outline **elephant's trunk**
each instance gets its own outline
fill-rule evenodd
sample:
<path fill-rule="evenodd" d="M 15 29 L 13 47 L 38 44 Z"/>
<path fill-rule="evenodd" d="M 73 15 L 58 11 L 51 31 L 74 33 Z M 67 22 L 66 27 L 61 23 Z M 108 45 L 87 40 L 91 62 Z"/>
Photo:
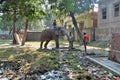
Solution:
<path fill-rule="evenodd" d="M 69 39 L 69 35 L 67 34 L 66 33 L 67 39 L 68 40 Z"/>
<path fill-rule="evenodd" d="M 65 34 L 67 38 L 67 40 L 69 40 L 69 36 L 67 32 L 65 32 Z"/>

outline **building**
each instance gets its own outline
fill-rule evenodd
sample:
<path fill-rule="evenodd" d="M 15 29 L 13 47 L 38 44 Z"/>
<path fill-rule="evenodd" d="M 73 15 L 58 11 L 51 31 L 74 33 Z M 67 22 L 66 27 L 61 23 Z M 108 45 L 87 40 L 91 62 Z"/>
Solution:
<path fill-rule="evenodd" d="M 98 9 L 99 7 L 98 12 L 98 28 L 96 30 L 96 39 L 99 40 L 107 41 L 111 40 L 112 33 L 120 33 L 120 0 L 99 0 L 98 5 Z"/>
<path fill-rule="evenodd" d="M 85 12 L 81 14 L 77 15 L 75 15 L 75 16 L 79 30 L 83 33 L 86 32 L 88 34 L 89 34 L 90 41 L 93 41 L 94 39 L 94 27 L 97 27 L 97 12 L 95 12 L 92 10 L 88 11 L 90 12 Z M 67 17 L 65 21 L 66 23 L 66 27 L 69 32 L 72 28 L 74 28 L 74 26 L 72 22 L 71 17 Z M 74 29 L 74 33 L 75 39 L 76 40 L 78 41 L 79 39 L 78 35 L 75 29 Z"/>

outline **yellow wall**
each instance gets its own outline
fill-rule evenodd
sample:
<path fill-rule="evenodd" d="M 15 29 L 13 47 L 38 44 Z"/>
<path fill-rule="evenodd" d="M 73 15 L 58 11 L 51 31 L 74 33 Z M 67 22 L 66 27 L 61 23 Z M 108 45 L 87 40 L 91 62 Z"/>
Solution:
<path fill-rule="evenodd" d="M 79 27 L 79 22 L 83 21 L 84 23 L 84 28 L 89 28 L 93 27 L 93 19 L 97 19 L 97 13 L 87 13 L 89 12 L 78 15 L 75 17 L 77 21 Z M 67 21 L 67 25 L 72 25 L 73 27 L 73 24 L 71 18 L 68 18 Z"/>
<path fill-rule="evenodd" d="M 97 14 L 95 13 L 96 14 L 92 13 L 83 13 L 85 14 L 81 14 L 77 16 L 76 17 L 77 23 L 79 28 L 81 29 L 80 25 L 79 24 L 81 21 L 84 22 L 84 25 L 82 29 L 83 29 L 82 32 L 84 32 L 84 31 L 88 33 L 90 35 L 91 35 L 91 29 L 89 28 L 93 28 L 93 20 L 96 19 L 97 19 Z M 71 18 L 68 18 L 67 21 L 67 26 L 71 25 L 71 29 L 73 26 L 73 24 Z M 78 40 L 78 36 L 76 30 L 75 33 L 75 40 Z M 91 39 L 93 39 L 91 37 L 93 36 L 90 36 Z M 69 32 L 70 27 L 68 30 Z"/>

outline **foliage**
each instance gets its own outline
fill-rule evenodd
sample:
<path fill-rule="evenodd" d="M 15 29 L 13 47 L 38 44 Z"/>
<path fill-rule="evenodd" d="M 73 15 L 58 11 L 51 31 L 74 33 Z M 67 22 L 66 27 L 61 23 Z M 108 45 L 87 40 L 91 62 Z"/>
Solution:
<path fill-rule="evenodd" d="M 24 17 L 32 20 L 33 19 L 37 19 L 35 18 L 39 19 L 43 17 L 44 13 L 41 8 L 41 1 L 37 0 L 38 1 L 30 0 L 22 0 L 24 1 L 20 1 L 19 5 L 20 3 L 19 9 L 21 10 L 19 11 L 20 15 Z"/>
<path fill-rule="evenodd" d="M 65 0 L 64 3 L 65 1 L 64 7 L 65 5 L 66 10 L 71 11 L 73 11 L 75 9 L 74 0 Z"/>
<path fill-rule="evenodd" d="M 96 0 L 77 0 L 79 1 L 76 0 L 75 3 L 75 12 L 79 13 L 83 13 L 85 11 L 89 11 L 89 10 L 94 8 L 94 3 L 96 3 Z"/>
<path fill-rule="evenodd" d="M 8 20 L 7 16 L 4 14 L 1 16 L 0 25 L 1 30 L 5 31 L 9 31 L 13 29 L 12 28 L 13 22 L 10 20 Z M 16 23 L 16 29 L 17 31 L 24 28 L 23 24 L 24 26 L 24 20 L 22 19 L 18 19 L 18 21 Z"/>
<path fill-rule="evenodd" d="M 90 9 L 94 7 L 94 3 L 98 2 L 96 1 L 98 0 L 63 0 L 65 1 L 62 0 L 58 2 L 57 0 L 53 0 L 51 1 L 49 0 L 51 4 L 52 3 L 56 3 L 57 4 L 52 5 L 52 9 L 54 9 L 54 11 L 57 7 L 58 12 L 57 10 L 58 14 L 57 12 L 58 15 L 61 14 L 61 16 L 66 14 L 67 13 L 68 15 L 69 11 L 74 11 L 76 13 L 83 13 L 84 11 L 88 11 Z"/>
<path fill-rule="evenodd" d="M 16 16 L 16 18 L 19 17 L 17 18 L 23 17 L 30 18 L 28 19 L 38 18 L 42 18 L 44 14 L 44 13 L 41 8 L 41 5 L 42 1 L 36 0 L 38 1 L 30 0 L 21 0 L 23 1 L 15 0 L 17 1 L 11 0 L 9 0 L 5 2 L 1 5 L 0 9 L 1 7 L 1 11 L 2 11 L 4 15 L 5 13 L 8 14 L 6 13 L 10 14 L 6 16 L 12 17 Z M 17 14 L 12 14 L 15 12 Z"/>
<path fill-rule="evenodd" d="M 0 17 L 0 29 L 4 31 L 7 30 L 9 30 L 11 22 L 12 21 L 7 20 L 7 16 L 3 15 Z M 3 17 L 4 17 L 4 18 L 3 19 Z M 9 27 L 8 28 L 8 26 L 9 26 Z"/>
<path fill-rule="evenodd" d="M 14 20 L 14 21 L 19 23 L 21 22 L 25 22 L 26 19 L 30 20 L 28 21 L 32 21 L 36 22 L 38 19 L 42 19 L 43 18 L 45 14 L 41 7 L 41 4 L 45 3 L 44 2 L 44 0 L 34 0 L 36 1 L 32 0 L 21 0 L 23 1 L 19 0 L 21 1 L 17 0 L 13 1 L 15 0 L 8 0 L 4 1 L 1 5 L 0 3 L 0 11 L 2 14 L 1 13 L 2 23 L 4 20 L 5 24 L 9 22 Z M 3 27 L 8 27 L 6 26 L 1 26 L 2 28 L 7 29 L 5 28 Z M 17 24 L 19 28 L 21 25 L 21 24 Z M 9 27 L 11 26 L 9 23 Z"/>

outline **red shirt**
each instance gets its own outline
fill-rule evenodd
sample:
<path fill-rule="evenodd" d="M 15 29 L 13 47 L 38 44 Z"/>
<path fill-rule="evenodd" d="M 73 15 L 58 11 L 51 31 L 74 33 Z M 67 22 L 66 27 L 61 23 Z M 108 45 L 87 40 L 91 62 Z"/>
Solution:
<path fill-rule="evenodd" d="M 84 37 L 84 39 L 87 43 L 89 41 L 89 37 L 87 33 Z"/>

